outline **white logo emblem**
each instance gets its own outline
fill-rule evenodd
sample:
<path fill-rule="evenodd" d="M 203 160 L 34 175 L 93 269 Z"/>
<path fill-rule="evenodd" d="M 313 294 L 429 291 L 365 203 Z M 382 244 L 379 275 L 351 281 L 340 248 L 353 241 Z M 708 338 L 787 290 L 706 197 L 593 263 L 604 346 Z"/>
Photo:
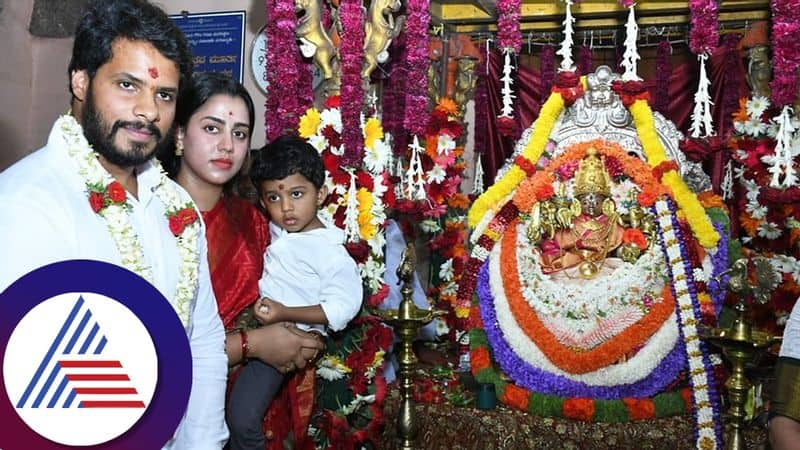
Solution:
<path fill-rule="evenodd" d="M 8 396 L 22 420 L 43 437 L 62 444 L 76 446 L 90 446 L 110 441 L 130 429 L 144 413 L 152 398 L 157 382 L 157 356 L 150 336 L 142 322 L 124 305 L 108 297 L 92 293 L 69 293 L 50 298 L 31 309 L 17 325 L 10 337 L 3 363 L 3 378 Z"/>

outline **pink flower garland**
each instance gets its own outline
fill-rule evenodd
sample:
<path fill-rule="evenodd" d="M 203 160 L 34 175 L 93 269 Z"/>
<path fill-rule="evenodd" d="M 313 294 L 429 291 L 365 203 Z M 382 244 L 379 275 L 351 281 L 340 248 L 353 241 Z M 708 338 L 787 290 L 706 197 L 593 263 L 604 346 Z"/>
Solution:
<path fill-rule="evenodd" d="M 477 81 L 474 104 L 475 106 L 475 112 L 474 149 L 475 153 L 482 154 L 486 148 L 488 139 L 487 134 L 490 124 L 488 118 L 488 105 L 487 80 L 486 66 L 485 62 L 480 62 L 476 71 Z"/>
<path fill-rule="evenodd" d="M 580 74 L 585 75 L 592 72 L 593 68 L 593 54 L 592 50 L 589 46 L 583 45 L 579 47 L 578 70 Z"/>
<path fill-rule="evenodd" d="M 542 103 L 544 103 L 548 97 L 555 79 L 555 48 L 551 45 L 547 45 L 543 47 L 540 57 L 541 83 L 541 95 Z"/>
<path fill-rule="evenodd" d="M 740 71 L 737 66 L 741 64 L 739 54 L 737 48 L 742 35 L 732 33 L 723 36 L 723 45 L 725 53 L 724 59 L 725 71 L 727 77 L 723 86 L 722 117 L 722 122 L 719 128 L 721 131 L 726 130 L 730 130 L 732 126 L 732 115 L 738 110 L 740 79 Z"/>
<path fill-rule="evenodd" d="M 690 48 L 693 53 L 699 55 L 705 53 L 709 54 L 717 47 L 719 39 L 718 28 L 718 6 L 715 0 L 690 0 L 689 6 L 691 17 L 690 42 Z"/>
<path fill-rule="evenodd" d="M 360 0 L 341 0 L 339 11 L 342 24 L 342 35 L 340 47 L 340 54 L 342 62 L 341 101 L 342 139 L 345 149 L 342 158 L 342 165 L 354 167 L 360 165 L 363 154 L 363 136 L 360 125 L 360 117 L 362 110 L 364 93 L 362 86 L 361 71 L 363 56 L 363 44 L 365 35 L 363 25 L 363 10 Z"/>
<path fill-rule="evenodd" d="M 671 44 L 665 39 L 658 44 L 656 62 L 656 79 L 654 109 L 663 114 L 668 116 L 669 103 L 668 90 L 669 84 L 669 80 L 672 71 L 670 55 L 672 51 Z"/>
<path fill-rule="evenodd" d="M 797 72 L 798 63 L 800 63 L 800 41 L 797 36 L 800 31 L 800 0 L 771 0 L 772 22 L 772 31 L 771 36 L 773 56 L 773 79 L 770 85 L 772 93 L 772 99 L 778 108 L 793 103 L 796 98 L 798 81 Z"/>
<path fill-rule="evenodd" d="M 402 33 L 393 40 L 390 49 L 391 58 L 388 69 L 389 75 L 384 81 L 384 89 L 382 97 L 382 123 L 385 131 L 393 136 L 392 144 L 394 155 L 403 155 L 407 146 L 406 132 L 403 128 L 403 122 L 405 102 L 405 95 L 406 73 L 404 64 L 406 48 L 405 43 L 406 34 Z"/>
<path fill-rule="evenodd" d="M 521 49 L 522 38 L 519 23 L 521 12 L 521 0 L 497 0 L 496 9 L 498 18 L 497 27 L 497 47 L 502 50 L 508 48 L 513 49 L 514 53 L 519 53 Z"/>
<path fill-rule="evenodd" d="M 268 43 L 267 48 L 267 76 L 269 85 L 266 103 L 265 122 L 267 130 L 267 139 L 271 140 L 276 138 L 287 130 L 295 130 L 302 111 L 298 96 L 299 62 L 299 49 L 296 45 L 294 31 L 296 27 L 296 19 L 293 0 L 267 0 L 266 5 L 268 19 L 266 29 Z"/>
<path fill-rule="evenodd" d="M 427 31 L 430 20 L 429 1 L 425 0 L 409 0 L 406 7 L 407 15 L 405 32 L 406 36 L 406 55 L 405 59 L 406 79 L 406 94 L 405 99 L 404 126 L 409 133 L 420 136 L 424 135 L 428 120 L 427 109 L 427 70 L 429 63 L 429 46 Z"/>

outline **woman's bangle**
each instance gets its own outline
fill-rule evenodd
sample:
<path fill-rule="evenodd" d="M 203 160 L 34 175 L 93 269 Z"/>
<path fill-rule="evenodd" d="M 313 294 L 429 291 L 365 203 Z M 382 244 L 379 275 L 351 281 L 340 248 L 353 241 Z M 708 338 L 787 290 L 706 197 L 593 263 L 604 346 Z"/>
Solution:
<path fill-rule="evenodd" d="M 249 352 L 249 345 L 246 331 L 240 327 L 239 332 L 241 343 L 241 358 L 243 362 L 247 360 Z"/>

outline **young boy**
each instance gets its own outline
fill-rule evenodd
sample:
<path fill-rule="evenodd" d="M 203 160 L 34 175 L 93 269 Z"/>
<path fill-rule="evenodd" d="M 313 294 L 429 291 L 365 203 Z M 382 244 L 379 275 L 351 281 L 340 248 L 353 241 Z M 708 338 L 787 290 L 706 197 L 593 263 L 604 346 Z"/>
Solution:
<path fill-rule="evenodd" d="M 294 322 L 300 328 L 326 334 L 326 330 L 339 331 L 358 313 L 362 302 L 362 283 L 357 266 L 344 248 L 344 233 L 336 227 L 327 228 L 316 215 L 327 195 L 324 166 L 317 150 L 302 139 L 294 137 L 281 137 L 261 149 L 250 170 L 251 178 L 259 193 L 260 201 L 270 218 L 271 241 L 264 256 L 264 270 L 259 285 L 261 299 L 254 305 L 254 314 L 261 323 Z M 276 368 L 252 359 L 243 369 L 232 388 L 228 413 L 228 421 L 231 433 L 231 450 L 264 448 L 262 425 L 265 412 L 281 385 L 284 374 L 295 369 L 291 366 Z"/>

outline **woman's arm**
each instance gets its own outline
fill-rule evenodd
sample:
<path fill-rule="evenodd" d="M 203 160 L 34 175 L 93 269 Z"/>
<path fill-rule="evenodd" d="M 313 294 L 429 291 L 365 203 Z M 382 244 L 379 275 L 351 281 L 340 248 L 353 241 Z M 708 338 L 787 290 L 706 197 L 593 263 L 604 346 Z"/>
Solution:
<path fill-rule="evenodd" d="M 288 371 L 286 367 L 302 368 L 315 357 L 318 351 L 324 349 L 324 343 L 313 334 L 304 332 L 288 323 L 278 323 L 244 331 L 235 331 L 227 334 L 225 343 L 229 367 L 241 362 L 246 358 L 256 358 L 274 367 L 282 372 Z"/>

